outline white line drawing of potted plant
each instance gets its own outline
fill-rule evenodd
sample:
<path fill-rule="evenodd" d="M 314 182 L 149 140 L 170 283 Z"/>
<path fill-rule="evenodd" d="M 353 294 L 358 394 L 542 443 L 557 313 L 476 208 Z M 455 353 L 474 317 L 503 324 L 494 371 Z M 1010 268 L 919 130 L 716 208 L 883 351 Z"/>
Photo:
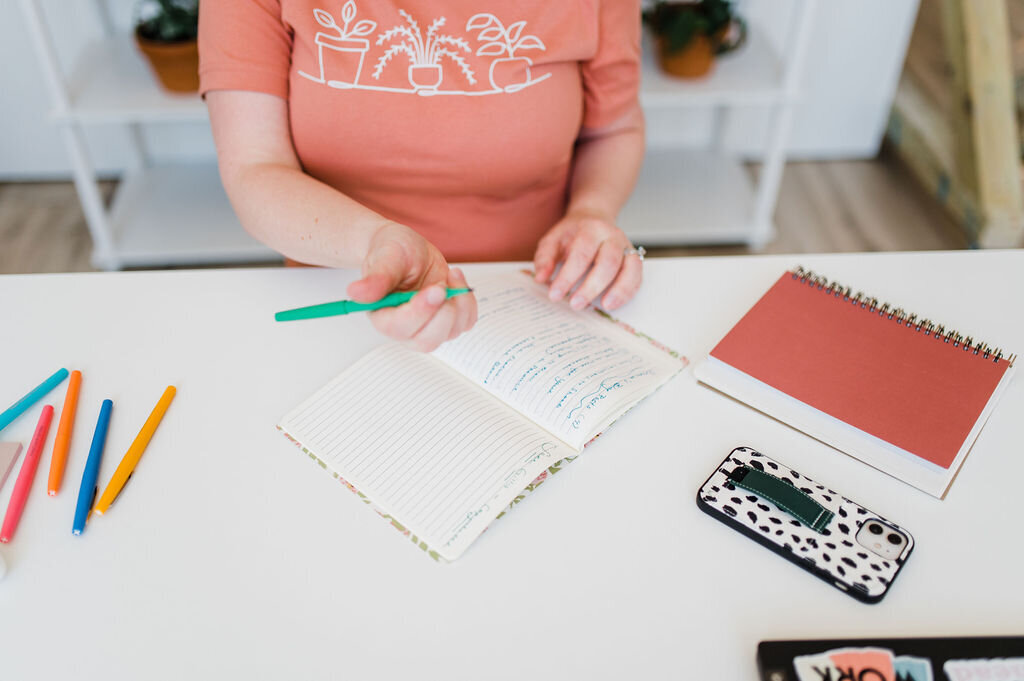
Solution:
<path fill-rule="evenodd" d="M 459 66 L 463 74 L 470 84 L 476 84 L 475 74 L 460 53 L 448 47 L 459 49 L 471 54 L 473 50 L 464 39 L 437 33 L 447 20 L 443 17 L 437 18 L 431 23 L 424 38 L 417 23 L 409 13 L 404 10 L 399 10 L 400 15 L 405 18 L 409 26 L 397 26 L 379 35 L 375 44 L 380 45 L 396 40 L 378 60 L 373 75 L 374 79 L 379 79 L 385 66 L 396 54 L 403 53 L 409 57 L 408 79 L 414 90 L 421 94 L 434 94 L 443 79 L 441 57 L 447 57 Z"/>
<path fill-rule="evenodd" d="M 511 24 L 506 28 L 496 16 L 490 13 L 479 13 L 470 18 L 466 26 L 467 31 L 479 31 L 478 40 L 485 42 L 476 52 L 476 56 L 499 56 L 491 64 L 489 75 L 491 85 L 496 91 L 514 92 L 532 83 L 530 68 L 532 60 L 527 57 L 516 56 L 517 51 L 532 49 L 546 50 L 544 43 L 535 35 L 521 35 L 527 22 L 519 21 Z M 500 57 L 506 53 L 508 57 Z"/>
<path fill-rule="evenodd" d="M 348 0 L 343 7 L 342 12 L 343 25 L 339 27 L 333 16 L 323 9 L 314 9 L 313 14 L 318 24 L 337 33 L 318 32 L 315 36 L 315 43 L 318 47 L 320 73 L 318 77 L 299 71 L 299 74 L 311 80 L 337 88 L 352 88 L 358 83 L 365 56 L 370 47 L 369 40 L 359 37 L 370 34 L 376 29 L 377 23 L 371 20 L 360 20 L 349 28 L 357 13 L 356 3 L 352 0 Z M 340 77 L 327 79 L 327 70 Z M 325 64 L 325 60 L 329 63 L 330 69 Z"/>

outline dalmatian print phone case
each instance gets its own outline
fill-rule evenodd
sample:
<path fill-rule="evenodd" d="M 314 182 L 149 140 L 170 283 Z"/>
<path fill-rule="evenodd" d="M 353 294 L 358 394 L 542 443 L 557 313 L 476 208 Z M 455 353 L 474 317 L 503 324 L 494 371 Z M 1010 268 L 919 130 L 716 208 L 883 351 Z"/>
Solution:
<path fill-rule="evenodd" d="M 914 539 L 905 529 L 749 447 L 739 447 L 732 451 L 698 491 L 697 504 L 706 513 L 744 534 L 861 601 L 874 604 L 883 598 L 913 549 Z"/>

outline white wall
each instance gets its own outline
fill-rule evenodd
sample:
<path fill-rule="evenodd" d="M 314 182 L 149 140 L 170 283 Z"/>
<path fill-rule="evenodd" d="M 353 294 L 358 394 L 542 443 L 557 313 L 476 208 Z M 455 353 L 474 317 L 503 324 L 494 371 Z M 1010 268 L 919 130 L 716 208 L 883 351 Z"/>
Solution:
<path fill-rule="evenodd" d="M 877 153 L 916 12 L 918 0 L 818 0 L 803 78 L 804 95 L 796 108 L 789 152 L 799 158 L 867 158 Z M 19 5 L 11 0 L 0 1 L 0 104 L 0 179 L 26 179 L 70 176 L 70 167 L 62 141 L 48 117 L 50 102 L 39 61 Z M 70 67 L 85 43 L 102 35 L 102 25 L 95 11 L 98 0 L 41 0 L 64 66 Z M 144 138 L 153 157 L 212 157 L 213 147 L 207 127 L 201 124 L 144 126 Z M 671 112 L 657 111 L 648 115 L 651 143 L 700 144 L 707 139 L 714 111 Z M 755 30 L 761 31 L 777 46 L 784 44 L 793 0 L 743 0 L 740 8 Z M 759 154 L 767 121 L 763 110 L 734 111 L 728 118 L 724 138 L 729 146 L 753 157 Z M 117 174 L 128 162 L 126 138 L 118 127 L 98 127 L 89 130 L 90 149 L 95 163 L 107 174 Z M 126 29 L 131 23 L 136 0 L 105 0 L 113 23 Z"/>
<path fill-rule="evenodd" d="M 919 4 L 918 0 L 821 0 L 817 3 L 802 81 L 803 97 L 795 112 L 790 149 L 791 156 L 813 158 L 872 157 L 877 153 L 888 119 L 892 101 L 901 72 Z M 776 0 L 760 0 L 747 5 L 755 5 L 763 11 L 776 4 Z"/>
<path fill-rule="evenodd" d="M 919 4 L 917 0 L 818 0 L 812 4 L 813 17 L 806 58 L 801 75 L 801 97 L 795 108 L 788 151 L 791 158 L 810 159 L 871 158 L 878 153 Z M 686 146 L 704 144 L 711 134 L 715 111 L 686 112 L 655 110 L 648 112 L 648 133 L 651 144 Z M 800 7 L 792 0 L 740 0 L 740 13 L 748 18 L 752 29 L 763 33 L 779 54 L 784 53 L 793 12 Z M 754 159 L 762 152 L 768 123 L 767 111 L 753 107 L 732 109 L 726 116 L 723 134 L 724 145 Z"/>
<path fill-rule="evenodd" d="M 0 74 L 0 179 L 70 178 L 70 164 L 62 138 L 50 119 L 51 99 L 43 74 L 43 70 L 19 3 L 12 0 L 0 0 L 0 59 L 5 66 Z M 103 37 L 102 18 L 97 8 L 103 7 L 116 27 L 126 32 L 130 30 L 137 0 L 40 0 L 64 73 L 68 74 L 69 88 L 73 88 L 74 64 L 79 53 L 88 42 Z M 160 159 L 189 159 L 213 157 L 213 143 L 207 124 L 154 124 L 142 126 L 143 139 L 147 152 Z M 89 150 L 93 161 L 106 175 L 117 175 L 128 165 L 130 156 L 127 134 L 122 126 L 90 126 L 88 130 Z"/>

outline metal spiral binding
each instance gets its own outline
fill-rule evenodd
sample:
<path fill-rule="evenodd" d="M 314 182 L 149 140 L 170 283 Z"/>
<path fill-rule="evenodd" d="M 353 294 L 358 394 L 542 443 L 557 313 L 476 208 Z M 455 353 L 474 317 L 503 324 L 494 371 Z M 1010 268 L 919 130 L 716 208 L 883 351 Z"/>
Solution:
<path fill-rule="evenodd" d="M 908 312 L 901 308 L 894 308 L 887 302 L 880 303 L 877 298 L 870 297 L 860 291 L 852 296 L 850 286 L 845 286 L 797 265 L 791 273 L 793 277 L 839 299 L 878 314 L 925 335 L 963 350 L 997 363 L 1005 356 L 1001 348 L 993 348 L 982 341 L 975 341 L 973 337 L 963 335 L 952 329 L 948 330 L 942 325 L 929 319 L 919 320 L 918 315 Z M 1012 367 L 1017 355 L 1012 354 L 1006 359 Z"/>

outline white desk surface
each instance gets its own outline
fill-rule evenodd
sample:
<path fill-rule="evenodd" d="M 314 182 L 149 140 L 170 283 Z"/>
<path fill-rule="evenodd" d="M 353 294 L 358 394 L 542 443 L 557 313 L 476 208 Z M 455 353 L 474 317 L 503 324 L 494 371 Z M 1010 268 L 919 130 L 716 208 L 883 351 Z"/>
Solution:
<path fill-rule="evenodd" d="M 455 564 L 435 564 L 275 431 L 276 419 L 380 341 L 363 315 L 276 325 L 273 311 L 342 297 L 352 271 L 262 269 L 0 277 L 0 407 L 4 408 L 60 366 L 83 370 L 84 378 L 65 484 L 56 499 L 45 495 L 54 427 L 14 542 L 0 547 L 9 569 L 0 586 L 0 678 L 7 679 L 536 679 L 755 679 L 755 644 L 764 638 L 1024 634 L 1024 538 L 1018 510 L 1024 473 L 1024 380 L 1012 382 L 944 501 L 940 502 L 698 384 L 690 368 L 606 431 L 581 457 L 493 526 Z M 645 287 L 619 317 L 697 361 L 787 267 L 801 264 L 975 336 L 1024 353 L 1024 251 L 647 260 Z M 909 528 L 919 544 L 888 596 L 878 605 L 861 604 L 698 511 L 694 492 L 735 445 L 752 445 Z M 178 395 L 122 497 L 79 538 L 70 533 L 77 491 L 101 399 L 116 403 L 100 478 L 104 485 L 164 387 L 176 384 Z M 28 444 L 42 402 L 0 434 Z M 46 399 L 60 409 L 66 382 Z M 6 508 L 14 477 L 0 491 L 0 509 Z"/>

